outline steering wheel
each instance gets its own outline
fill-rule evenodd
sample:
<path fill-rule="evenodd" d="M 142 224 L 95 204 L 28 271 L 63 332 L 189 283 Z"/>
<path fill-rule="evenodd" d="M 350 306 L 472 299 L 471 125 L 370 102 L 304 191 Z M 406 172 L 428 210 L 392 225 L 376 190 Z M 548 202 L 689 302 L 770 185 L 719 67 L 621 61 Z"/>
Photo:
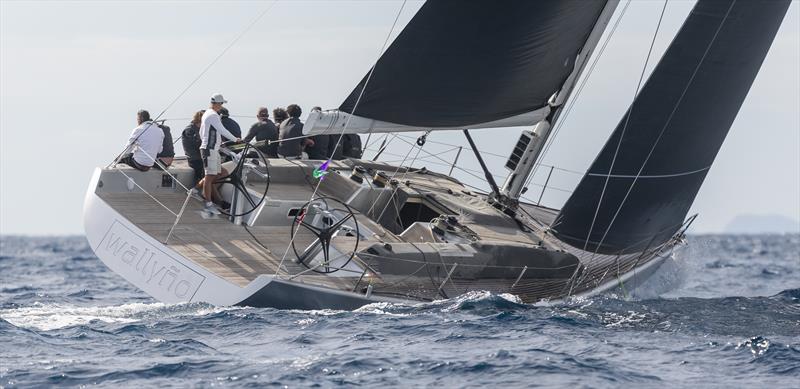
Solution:
<path fill-rule="evenodd" d="M 339 200 L 329 197 L 320 197 L 306 203 L 295 216 L 292 224 L 291 237 L 291 245 L 298 262 L 314 272 L 325 274 L 332 273 L 346 267 L 354 257 L 358 247 L 359 228 L 357 219 L 349 206 Z M 350 236 L 355 236 L 355 243 L 353 249 L 344 253 L 339 253 L 335 258 L 331 258 L 330 248 L 332 240 L 341 230 Z M 310 242 L 302 252 L 298 252 L 296 245 L 297 241 L 301 234 L 301 228 L 311 234 Z M 344 262 L 332 268 L 332 261 L 339 260 Z M 321 251 L 322 258 L 318 258 Z"/>
<path fill-rule="evenodd" d="M 215 183 L 219 187 L 226 185 L 231 185 L 233 189 L 233 195 L 232 199 L 244 199 L 246 202 L 242 208 L 242 212 L 236 213 L 233 204 L 229 211 L 221 210 L 224 215 L 235 217 L 244 216 L 254 211 L 262 204 L 266 197 L 270 185 L 269 166 L 265 155 L 257 148 L 246 142 L 241 152 L 237 155 L 230 152 L 236 162 L 234 169 L 228 175 L 217 180 Z M 245 171 L 256 174 L 265 180 L 264 187 L 260 197 L 253 198 L 248 191 L 246 187 L 246 180 Z M 257 156 L 255 158 L 247 156 L 252 152 L 256 152 Z M 260 166 L 264 168 L 265 172 L 259 170 Z"/>

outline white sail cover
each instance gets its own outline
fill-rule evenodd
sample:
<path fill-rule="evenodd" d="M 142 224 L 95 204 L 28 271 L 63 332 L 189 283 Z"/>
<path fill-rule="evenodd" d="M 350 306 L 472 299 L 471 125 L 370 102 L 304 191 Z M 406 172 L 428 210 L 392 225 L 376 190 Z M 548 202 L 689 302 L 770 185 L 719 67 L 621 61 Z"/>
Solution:
<path fill-rule="evenodd" d="M 540 109 L 511 117 L 484 123 L 478 123 L 457 127 L 435 127 L 437 128 L 410 126 L 357 116 L 338 110 L 333 110 L 321 112 L 317 111 L 311 112 L 304 126 L 304 135 L 316 135 L 350 133 L 377 133 L 449 130 L 492 128 L 523 126 L 531 126 L 546 118 L 551 110 L 549 106 L 545 106 Z"/>

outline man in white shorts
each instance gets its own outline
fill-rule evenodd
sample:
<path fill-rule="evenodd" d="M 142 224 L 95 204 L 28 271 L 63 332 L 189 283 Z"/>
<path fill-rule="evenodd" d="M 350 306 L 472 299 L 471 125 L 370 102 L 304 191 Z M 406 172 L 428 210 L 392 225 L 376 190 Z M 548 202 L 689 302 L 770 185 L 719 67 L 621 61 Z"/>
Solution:
<path fill-rule="evenodd" d="M 203 194 L 205 201 L 205 209 L 208 213 L 219 214 L 218 209 L 214 206 L 214 201 L 221 201 L 221 197 L 218 192 L 214 184 L 218 176 L 223 172 L 219 150 L 223 136 L 230 140 L 239 141 L 241 140 L 229 132 L 223 125 L 218 113 L 226 101 L 221 94 L 218 93 L 211 96 L 210 107 L 202 116 L 200 128 L 199 132 L 201 140 L 201 144 L 200 149 L 204 164 L 205 172 L 205 177 L 202 184 Z"/>

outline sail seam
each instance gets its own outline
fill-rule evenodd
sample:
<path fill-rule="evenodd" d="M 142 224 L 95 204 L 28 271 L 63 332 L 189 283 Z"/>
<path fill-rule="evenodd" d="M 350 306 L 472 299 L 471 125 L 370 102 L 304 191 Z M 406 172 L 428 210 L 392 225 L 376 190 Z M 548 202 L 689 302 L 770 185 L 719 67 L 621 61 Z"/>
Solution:
<path fill-rule="evenodd" d="M 649 47 L 647 56 L 644 63 L 629 110 L 628 110 L 622 130 L 608 170 L 609 174 L 612 172 L 615 163 L 625 135 L 628 124 L 636 103 L 636 98 L 638 95 L 642 85 L 648 64 L 649 64 L 655 42 L 659 32 L 667 4 L 667 0 L 665 0 L 661 12 L 654 34 Z M 590 227 L 582 250 L 586 250 L 598 216 L 607 187 L 609 180 L 608 176 L 602 188 Z"/>
<path fill-rule="evenodd" d="M 591 173 L 587 173 L 587 176 L 599 177 L 620 178 L 668 178 L 684 176 L 690 175 L 706 171 L 710 169 L 711 165 L 700 169 L 692 171 L 684 172 L 680 173 L 657 175 L 625 175 L 613 174 Z"/>
<path fill-rule="evenodd" d="M 669 126 L 673 117 L 681 105 L 683 99 L 689 89 L 692 85 L 695 77 L 702 66 L 717 37 L 725 24 L 731 11 L 736 3 L 736 0 L 734 0 L 730 5 L 721 21 L 692 74 L 671 112 L 649 152 L 642 164 L 636 177 L 631 184 L 608 225 L 600 241 L 595 250 L 595 255 L 601 247 L 629 196 L 635 186 L 640 174 L 647 164 L 662 137 Z"/>
<path fill-rule="evenodd" d="M 539 163 L 537 163 L 527 180 L 525 186 L 529 186 L 535 176 L 537 171 L 540 166 L 548 166 L 541 164 L 558 134 L 560 129 L 570 116 L 573 108 L 580 97 L 583 89 L 587 84 L 590 77 L 593 73 L 595 67 L 602 56 L 608 44 L 611 40 L 625 13 L 632 1 L 629 0 L 622 9 L 610 32 L 600 49 L 595 56 L 593 61 L 585 75 L 581 81 L 574 98 L 569 100 L 564 113 L 563 118 L 554 122 L 555 126 L 551 136 L 549 136 L 539 159 Z M 582 171 L 577 174 L 584 174 Z M 507 156 L 501 156 L 505 159 Z"/>

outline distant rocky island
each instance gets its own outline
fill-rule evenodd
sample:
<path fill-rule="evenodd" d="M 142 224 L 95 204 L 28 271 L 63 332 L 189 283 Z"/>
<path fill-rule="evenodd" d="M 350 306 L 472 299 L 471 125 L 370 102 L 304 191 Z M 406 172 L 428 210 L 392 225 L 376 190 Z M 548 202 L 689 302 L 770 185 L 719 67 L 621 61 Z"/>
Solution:
<path fill-rule="evenodd" d="M 736 234 L 782 233 L 800 233 L 800 221 L 791 218 L 786 216 L 774 214 L 761 215 L 751 214 L 743 214 L 735 217 L 725 228 L 725 233 Z"/>

